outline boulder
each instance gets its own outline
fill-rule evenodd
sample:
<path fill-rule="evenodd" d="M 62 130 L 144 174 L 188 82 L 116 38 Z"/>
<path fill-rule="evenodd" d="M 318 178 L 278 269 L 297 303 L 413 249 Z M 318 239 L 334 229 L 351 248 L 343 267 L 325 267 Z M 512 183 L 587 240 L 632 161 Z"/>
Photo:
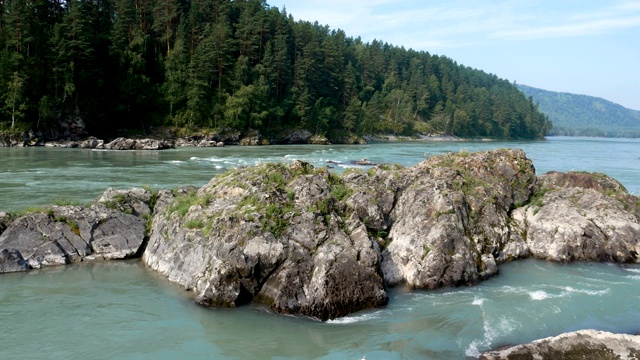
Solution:
<path fill-rule="evenodd" d="M 60 148 L 75 148 L 79 147 L 79 143 L 76 141 L 70 140 L 66 139 L 68 140 L 49 141 L 45 142 L 44 145 L 45 147 Z"/>
<path fill-rule="evenodd" d="M 0 147 L 21 147 L 25 146 L 28 142 L 28 133 L 9 130 L 4 131 L 0 131 Z"/>
<path fill-rule="evenodd" d="M 25 271 L 29 270 L 29 266 L 22 256 L 17 250 L 13 249 L 9 250 L 3 248 L 0 252 L 0 273 L 7 273 L 14 272 Z"/>
<path fill-rule="evenodd" d="M 18 217 L 12 221 L 0 236 L 0 251 L 2 251 L 1 269 L 6 272 L 91 260 L 131 258 L 140 254 L 145 238 L 145 220 L 139 217 L 110 209 L 99 202 L 88 207 L 72 206 L 55 206 Z"/>
<path fill-rule="evenodd" d="M 286 144 L 308 144 L 312 136 L 311 132 L 305 129 L 290 129 L 283 132 L 279 138 L 277 139 L 277 143 Z"/>
<path fill-rule="evenodd" d="M 95 137 L 90 137 L 80 142 L 79 145 L 80 148 L 89 149 L 97 149 L 104 148 L 104 141 Z"/>
<path fill-rule="evenodd" d="M 105 145 L 105 149 L 110 150 L 134 150 L 136 145 L 136 141 L 133 139 L 121 137 L 119 137 L 110 142 L 106 144 Z"/>
<path fill-rule="evenodd" d="M 268 144 L 268 140 L 264 139 L 264 143 L 262 137 L 259 131 L 251 129 L 245 133 L 239 143 L 239 145 L 246 146 L 252 146 L 259 145 Z"/>
<path fill-rule="evenodd" d="M 636 335 L 618 334 L 593 330 L 581 330 L 539 340 L 526 344 L 508 347 L 498 350 L 483 353 L 478 359 L 483 360 L 534 359 L 552 359 L 556 360 L 583 359 L 614 359 L 627 360 L 640 358 L 640 336 Z"/>
<path fill-rule="evenodd" d="M 331 144 L 329 140 L 324 136 L 318 135 L 313 135 L 308 141 L 309 144 L 322 145 L 329 145 Z"/>
<path fill-rule="evenodd" d="M 590 261 L 637 262 L 640 249 L 640 226 L 637 215 L 637 198 L 630 196 L 620 183 L 602 174 L 569 173 L 565 174 L 554 172 L 540 176 L 540 188 L 535 199 L 532 203 L 514 210 L 512 214 L 511 233 L 516 237 L 520 237 L 525 241 L 532 256 L 542 259 L 567 262 L 575 260 Z"/>

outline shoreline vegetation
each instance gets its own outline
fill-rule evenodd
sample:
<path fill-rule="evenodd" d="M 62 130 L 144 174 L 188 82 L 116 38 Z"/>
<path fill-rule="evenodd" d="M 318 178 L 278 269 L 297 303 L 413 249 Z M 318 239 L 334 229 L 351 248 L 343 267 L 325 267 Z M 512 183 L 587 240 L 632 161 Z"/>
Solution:
<path fill-rule="evenodd" d="M 77 140 L 93 136 L 102 139 L 154 137 L 152 129 L 172 127 L 186 133 L 196 132 L 200 129 L 231 129 L 247 138 L 254 131 L 272 143 L 293 129 L 303 129 L 313 136 L 335 143 L 356 142 L 368 134 L 392 134 L 396 136 L 417 136 L 421 134 L 444 134 L 464 138 L 539 139 L 550 131 L 551 123 L 534 102 L 507 80 L 460 64 L 445 56 L 407 49 L 378 40 L 368 42 L 320 24 L 296 20 L 283 9 L 270 6 L 263 0 L 152 1 L 148 0 L 103 2 L 75 1 L 0 2 L 0 132 L 27 133 L 43 142 L 65 139 Z"/>

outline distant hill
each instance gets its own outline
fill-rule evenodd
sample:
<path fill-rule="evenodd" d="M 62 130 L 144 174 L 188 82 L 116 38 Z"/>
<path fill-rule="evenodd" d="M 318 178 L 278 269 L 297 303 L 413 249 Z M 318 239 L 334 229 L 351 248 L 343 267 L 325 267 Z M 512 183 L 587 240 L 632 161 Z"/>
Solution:
<path fill-rule="evenodd" d="M 628 109 L 620 105 L 604 99 L 596 97 L 560 92 L 554 92 L 522 85 L 516 85 L 527 97 L 532 97 L 534 102 L 539 104 L 539 110 L 546 114 L 553 123 L 553 127 L 549 135 L 587 136 L 621 137 L 640 137 L 640 111 Z"/>

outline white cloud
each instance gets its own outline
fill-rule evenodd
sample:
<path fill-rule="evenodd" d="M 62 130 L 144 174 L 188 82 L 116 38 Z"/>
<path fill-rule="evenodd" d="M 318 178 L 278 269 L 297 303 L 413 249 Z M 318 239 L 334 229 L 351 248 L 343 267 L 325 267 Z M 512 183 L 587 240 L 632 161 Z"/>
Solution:
<path fill-rule="evenodd" d="M 533 39 L 580 36 L 604 33 L 629 28 L 640 27 L 640 1 L 625 1 L 602 4 L 587 9 L 587 2 L 567 3 L 561 0 L 544 0 L 529 2 L 505 0 L 499 2 L 454 0 L 445 3 L 431 1 L 405 0 L 401 1 L 385 0 L 323 0 L 312 0 L 293 4 L 287 9 L 296 19 L 315 20 L 322 24 L 328 24 L 333 28 L 341 28 L 351 36 L 360 36 L 366 41 L 377 39 L 418 49 L 456 47 L 500 41 L 515 41 Z"/>

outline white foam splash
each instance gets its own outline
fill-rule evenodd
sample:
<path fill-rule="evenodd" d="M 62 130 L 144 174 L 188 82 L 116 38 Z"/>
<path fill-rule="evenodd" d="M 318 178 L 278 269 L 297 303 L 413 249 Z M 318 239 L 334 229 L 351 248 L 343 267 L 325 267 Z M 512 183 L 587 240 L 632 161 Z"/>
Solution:
<path fill-rule="evenodd" d="M 487 349 L 491 347 L 496 338 L 504 334 L 507 334 L 514 331 L 516 327 L 515 323 L 505 317 L 500 317 L 493 327 L 485 318 L 483 326 L 484 332 L 484 338 L 475 340 L 471 342 L 465 352 L 466 356 L 477 358 L 480 354 L 480 348 Z"/>
<path fill-rule="evenodd" d="M 199 157 L 193 156 L 188 159 L 190 160 L 199 161 L 218 162 L 224 162 L 227 160 L 223 158 L 211 157 Z"/>
<path fill-rule="evenodd" d="M 374 312 L 372 313 L 368 313 L 360 315 L 352 316 L 348 316 L 331 320 L 326 321 L 327 324 L 350 324 L 362 322 L 379 318 L 380 316 L 380 312 Z"/>
<path fill-rule="evenodd" d="M 529 296 L 530 296 L 532 300 L 544 300 L 549 298 L 550 296 L 548 293 L 542 290 L 538 290 L 530 292 L 529 291 Z"/>
<path fill-rule="evenodd" d="M 471 305 L 482 306 L 485 300 L 484 298 L 474 298 Z"/>

